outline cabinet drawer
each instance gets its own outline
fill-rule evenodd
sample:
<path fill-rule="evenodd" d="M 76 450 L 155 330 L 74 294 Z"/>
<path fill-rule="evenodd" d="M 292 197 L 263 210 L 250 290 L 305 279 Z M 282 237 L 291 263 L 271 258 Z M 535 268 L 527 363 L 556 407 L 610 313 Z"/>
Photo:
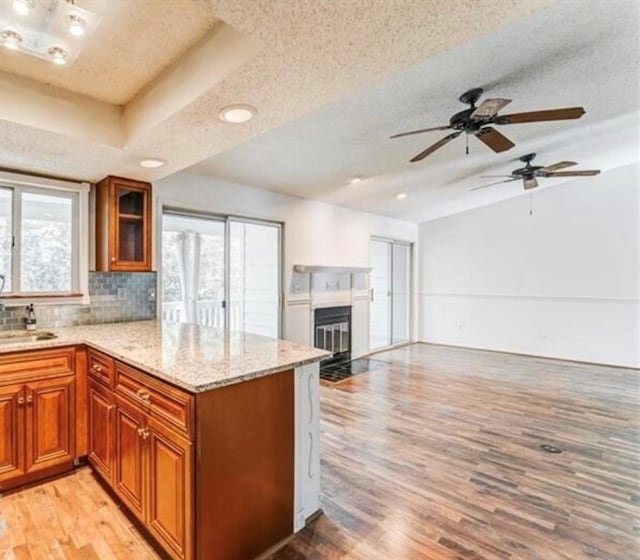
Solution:
<path fill-rule="evenodd" d="M 75 358 L 75 347 L 48 350 L 26 351 L 13 354 L 0 355 L 0 385 L 11 384 L 17 381 L 27 381 L 35 379 L 43 379 L 74 374 Z"/>
<path fill-rule="evenodd" d="M 113 388 L 114 376 L 114 364 L 113 359 L 92 349 L 88 349 L 88 370 L 90 377 L 110 388 Z"/>
<path fill-rule="evenodd" d="M 115 361 L 115 393 L 125 397 L 140 406 L 153 417 L 162 421 L 167 425 L 190 436 L 192 432 L 192 399 L 191 395 L 122 363 Z"/>

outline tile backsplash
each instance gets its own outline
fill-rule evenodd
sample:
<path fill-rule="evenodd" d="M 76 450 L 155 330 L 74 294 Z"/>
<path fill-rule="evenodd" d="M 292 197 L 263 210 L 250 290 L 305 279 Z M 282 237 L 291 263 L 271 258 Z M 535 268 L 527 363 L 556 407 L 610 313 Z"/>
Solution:
<path fill-rule="evenodd" d="M 38 305 L 34 300 L 38 328 L 48 328 L 77 325 L 154 319 L 156 315 L 156 306 L 155 295 L 157 287 L 157 276 L 156 272 L 142 273 L 89 272 L 89 289 L 90 303 L 86 305 L 78 304 L 46 304 Z M 0 330 L 24 329 L 25 308 L 29 301 L 25 299 L 25 303 L 18 305 L 7 304 L 0 312 Z M 155 297 L 150 299 L 150 293 Z"/>

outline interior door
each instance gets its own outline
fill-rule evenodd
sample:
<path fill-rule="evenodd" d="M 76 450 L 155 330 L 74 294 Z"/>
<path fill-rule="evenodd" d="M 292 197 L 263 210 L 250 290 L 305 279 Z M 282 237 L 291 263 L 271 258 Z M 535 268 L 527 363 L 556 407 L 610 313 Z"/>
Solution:
<path fill-rule="evenodd" d="M 16 477 L 25 473 L 24 455 L 25 426 L 24 411 L 25 401 L 23 385 L 15 385 L 6 387 L 0 387 L 0 481 Z"/>
<path fill-rule="evenodd" d="M 75 412 L 74 390 L 75 386 L 75 376 L 66 376 L 62 378 L 29 383 L 25 386 L 27 427 L 26 444 L 26 461 L 27 473 L 72 460 L 74 456 Z"/>
<path fill-rule="evenodd" d="M 370 278 L 370 349 L 382 348 L 391 345 L 391 292 L 392 288 L 391 273 L 391 245 L 388 241 L 372 240 L 370 246 L 370 263 L 371 267 Z"/>
<path fill-rule="evenodd" d="M 122 399 L 117 398 L 115 413 L 115 441 L 114 452 L 115 458 L 114 481 L 115 490 L 128 507 L 143 521 L 145 520 L 144 463 L 144 436 L 145 432 L 144 419 L 142 412 Z"/>

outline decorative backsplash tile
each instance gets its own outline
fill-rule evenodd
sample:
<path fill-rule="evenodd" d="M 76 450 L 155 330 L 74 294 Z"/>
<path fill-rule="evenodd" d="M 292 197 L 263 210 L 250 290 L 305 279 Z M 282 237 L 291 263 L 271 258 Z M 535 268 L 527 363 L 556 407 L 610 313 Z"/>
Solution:
<path fill-rule="evenodd" d="M 142 273 L 89 272 L 89 287 L 90 305 L 72 304 L 36 304 L 37 328 L 48 328 L 88 324 L 145 320 L 154 319 L 156 315 L 156 306 L 155 295 L 157 287 L 157 276 L 156 272 Z M 30 302 L 26 301 L 19 305 L 6 305 L 0 312 L 0 330 L 24 329 L 25 307 Z M 151 300 L 150 295 L 155 296 Z"/>

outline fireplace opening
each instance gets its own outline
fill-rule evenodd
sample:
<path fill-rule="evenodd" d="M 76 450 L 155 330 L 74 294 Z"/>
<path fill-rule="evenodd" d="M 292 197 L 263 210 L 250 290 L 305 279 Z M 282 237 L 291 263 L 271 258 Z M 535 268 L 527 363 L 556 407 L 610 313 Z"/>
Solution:
<path fill-rule="evenodd" d="M 315 310 L 314 319 L 314 345 L 319 348 L 332 352 L 332 356 L 322 361 L 321 366 L 351 360 L 351 306 L 339 306 L 341 307 L 320 308 Z"/>

